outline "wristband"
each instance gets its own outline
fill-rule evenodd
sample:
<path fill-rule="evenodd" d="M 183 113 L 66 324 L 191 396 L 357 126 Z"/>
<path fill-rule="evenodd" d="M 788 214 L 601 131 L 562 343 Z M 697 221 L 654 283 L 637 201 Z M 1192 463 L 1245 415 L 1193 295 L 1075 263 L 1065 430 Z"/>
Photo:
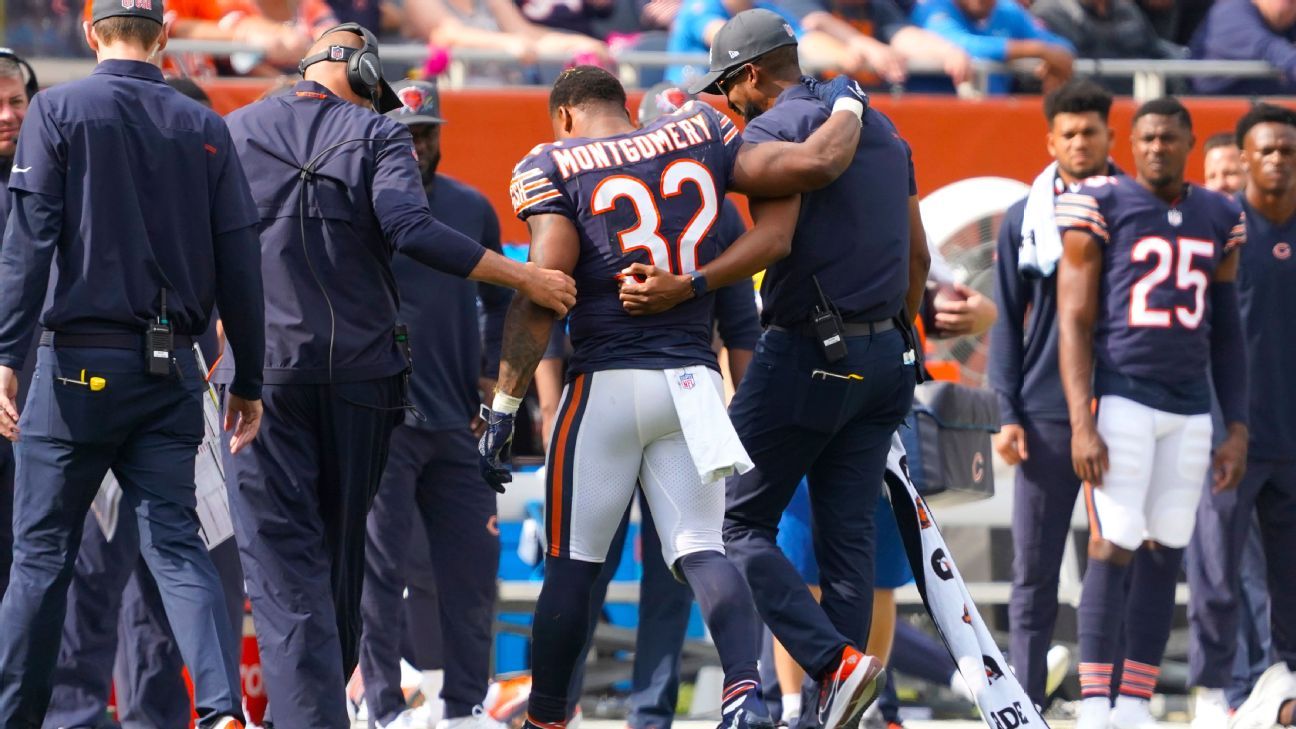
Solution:
<path fill-rule="evenodd" d="M 515 415 L 519 409 L 524 398 L 514 397 L 496 390 L 491 407 L 493 411 L 507 415 Z"/>
<path fill-rule="evenodd" d="M 865 108 L 862 102 L 857 99 L 848 97 L 842 97 L 835 101 L 832 107 L 832 112 L 845 111 L 849 111 L 861 119 Z"/>

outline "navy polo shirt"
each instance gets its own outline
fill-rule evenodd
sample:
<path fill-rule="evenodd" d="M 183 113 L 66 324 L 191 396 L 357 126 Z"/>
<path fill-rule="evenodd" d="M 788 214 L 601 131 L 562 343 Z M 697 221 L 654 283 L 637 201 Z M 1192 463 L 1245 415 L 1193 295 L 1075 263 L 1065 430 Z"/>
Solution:
<path fill-rule="evenodd" d="M 111 60 L 100 63 L 89 77 L 45 90 L 33 99 L 20 136 L 9 182 L 12 206 L 0 260 L 0 364 L 21 368 L 38 317 L 45 330 L 82 333 L 141 332 L 161 313 L 161 294 L 165 290 L 168 317 L 176 333 L 198 335 L 206 331 L 214 304 L 219 302 L 230 341 L 242 363 L 230 391 L 247 398 L 260 398 L 263 300 L 255 226 L 257 218 L 243 170 L 221 117 L 166 85 L 158 68 L 144 62 Z"/>
<path fill-rule="evenodd" d="M 1243 195 L 1239 195 L 1246 215 L 1246 244 L 1240 247 L 1238 290 L 1249 365 L 1249 400 L 1250 458 L 1261 460 L 1296 460 L 1296 383 L 1289 369 L 1296 335 L 1296 227 L 1296 217 L 1277 223 L 1268 220 L 1246 203 Z"/>
<path fill-rule="evenodd" d="M 463 429 L 479 410 L 478 378 L 497 376 L 504 320 L 512 294 L 507 288 L 475 283 L 431 269 L 400 253 L 393 260 L 400 296 L 400 320 L 409 325 L 412 354 L 411 401 L 425 417 L 425 422 L 408 415 L 405 423 L 430 430 Z M 425 191 L 435 218 L 492 251 L 501 252 L 499 218 L 485 197 L 475 189 L 439 173 Z M 482 325 L 479 331 L 478 297 L 481 301 Z"/>
<path fill-rule="evenodd" d="M 900 137 L 890 119 L 872 107 L 865 112 L 858 148 L 850 166 L 837 180 L 822 189 L 801 195 L 801 209 L 789 256 L 769 267 L 762 286 L 763 325 L 795 326 L 808 323 L 817 300 L 812 275 L 848 321 L 882 321 L 900 315 L 908 288 L 909 231 L 908 204 L 916 189 L 909 147 Z M 830 109 L 801 84 L 794 84 L 781 93 L 773 107 L 748 123 L 743 135 L 747 143 L 774 141 L 802 142 L 828 118 Z"/>
<path fill-rule="evenodd" d="M 375 111 L 346 102 L 318 83 L 301 81 L 285 94 L 268 98 L 236 111 L 226 119 L 247 174 L 259 216 L 266 303 L 265 381 L 269 384 L 351 382 L 382 378 L 399 373 L 407 366 L 393 335 L 400 303 L 391 258 L 398 251 L 423 264 L 459 277 L 467 277 L 486 251 L 481 246 L 432 218 L 408 129 Z"/>
<path fill-rule="evenodd" d="M 6 223 L 10 206 L 9 197 L 9 180 L 12 168 L 12 160 L 5 158 L 0 158 L 0 233 L 2 233 Z"/>
<path fill-rule="evenodd" d="M 761 333 L 756 307 L 755 294 L 752 279 L 743 279 L 715 291 L 714 315 L 717 329 L 724 346 L 730 349 L 754 350 Z M 726 249 L 746 232 L 746 227 L 737 208 L 732 201 L 726 198 L 716 227 L 717 236 L 722 249 Z"/>

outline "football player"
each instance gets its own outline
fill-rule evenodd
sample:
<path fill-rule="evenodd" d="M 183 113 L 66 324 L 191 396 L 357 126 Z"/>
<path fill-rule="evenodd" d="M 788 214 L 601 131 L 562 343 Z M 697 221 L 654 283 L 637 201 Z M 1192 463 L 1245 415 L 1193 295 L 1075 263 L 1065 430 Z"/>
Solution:
<path fill-rule="evenodd" d="M 820 89 L 842 109 L 803 144 L 744 146 L 734 123 L 709 106 L 695 102 L 637 129 L 628 117 L 624 90 L 613 74 L 584 65 L 564 72 L 552 87 L 549 107 L 557 142 L 538 147 L 516 167 L 511 191 L 515 210 L 531 230 L 531 258 L 570 272 L 578 281 L 578 300 L 568 320 L 573 348 L 566 387 L 549 448 L 546 491 L 546 573 L 533 624 L 533 685 L 526 724 L 543 729 L 565 726 L 569 678 L 586 636 L 591 588 L 638 481 L 652 509 L 667 565 L 693 588 L 726 670 L 722 727 L 772 727 L 760 695 L 756 666 L 758 624 L 749 589 L 725 555 L 721 534 L 724 501 L 723 476 L 751 466 L 728 419 L 711 341 L 713 300 L 706 292 L 752 275 L 787 253 L 800 208 L 795 193 L 829 183 L 850 163 L 858 138 L 864 95 L 846 79 Z M 508 446 L 515 413 L 548 340 L 553 315 L 523 297 L 516 297 L 506 320 L 498 388 L 481 446 L 487 478 L 499 488 L 509 479 Z M 636 261 L 693 277 L 690 298 L 664 313 L 631 318 L 619 298 L 618 278 Z M 713 229 L 727 188 L 773 199 L 753 199 L 754 228 L 720 255 Z"/>
<path fill-rule="evenodd" d="M 1089 178 L 1078 190 L 1058 196 L 1055 213 L 1065 246 L 1058 277 L 1059 360 L 1072 431 L 1072 462 L 1082 482 L 1092 532 L 1078 617 L 1083 701 L 1077 729 L 1145 729 L 1155 726 L 1148 707 L 1171 625 L 1177 568 L 1191 536 L 1203 478 L 1211 465 L 1211 372 L 1229 434 L 1214 456 L 1214 489 L 1235 489 L 1244 469 L 1247 445 L 1246 363 L 1235 282 L 1239 247 L 1245 240 L 1245 222 L 1236 200 L 1184 182 L 1184 169 L 1194 141 L 1189 113 L 1177 100 L 1168 97 L 1146 102 L 1134 115 L 1132 142 L 1137 174 Z M 1165 568 L 1144 573 L 1129 589 L 1128 599 L 1146 617 L 1147 629 L 1130 633 L 1124 646 L 1119 645 L 1126 608 L 1128 567 L 1135 551 L 1146 542 Z M 1112 664 L 1121 647 L 1125 652 L 1120 692 L 1113 711 L 1109 701 Z"/>

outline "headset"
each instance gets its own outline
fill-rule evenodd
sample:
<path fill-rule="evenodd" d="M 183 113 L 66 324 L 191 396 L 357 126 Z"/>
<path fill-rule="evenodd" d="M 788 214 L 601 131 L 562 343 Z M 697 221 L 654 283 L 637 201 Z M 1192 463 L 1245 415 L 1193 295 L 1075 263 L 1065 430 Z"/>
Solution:
<path fill-rule="evenodd" d="M 333 44 L 326 50 L 304 58 L 299 62 L 298 71 L 303 75 L 308 67 L 320 62 L 345 62 L 347 66 L 347 79 L 351 89 L 358 95 L 371 100 L 375 109 L 379 109 L 379 99 L 382 92 L 381 85 L 383 80 L 376 39 L 370 31 L 355 22 L 348 22 L 336 26 L 324 32 L 321 37 L 337 32 L 350 32 L 363 38 L 364 46 L 361 50 Z"/>
<path fill-rule="evenodd" d="M 0 47 L 0 59 L 9 59 L 25 70 L 25 89 L 28 100 L 35 96 L 39 89 L 37 77 L 31 65 L 19 56 L 11 49 L 4 47 Z"/>

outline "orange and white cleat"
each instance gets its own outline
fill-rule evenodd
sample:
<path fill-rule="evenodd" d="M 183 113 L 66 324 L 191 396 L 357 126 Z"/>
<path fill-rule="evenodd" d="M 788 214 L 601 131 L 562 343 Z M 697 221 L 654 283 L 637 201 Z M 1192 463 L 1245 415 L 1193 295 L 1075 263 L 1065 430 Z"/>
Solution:
<path fill-rule="evenodd" d="M 858 723 L 863 713 L 876 699 L 885 683 L 884 665 L 877 658 L 864 654 L 852 646 L 846 646 L 836 667 L 820 683 L 819 717 L 825 729 L 853 729 Z"/>

